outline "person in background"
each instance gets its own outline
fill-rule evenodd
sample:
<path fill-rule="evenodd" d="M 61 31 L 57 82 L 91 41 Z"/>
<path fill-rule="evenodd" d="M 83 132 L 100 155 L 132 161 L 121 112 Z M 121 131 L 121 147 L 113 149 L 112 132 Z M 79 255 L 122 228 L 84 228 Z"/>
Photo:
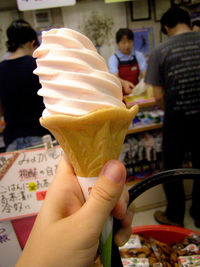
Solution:
<path fill-rule="evenodd" d="M 0 62 L 4 60 L 5 60 L 11 56 L 12 52 L 10 51 L 8 51 L 1 57 Z M 23 20 L 18 19 L 17 22 L 17 23 L 21 23 L 26 24 L 30 26 L 31 25 L 27 22 Z"/>
<path fill-rule="evenodd" d="M 38 96 L 37 92 L 40 87 L 39 78 L 33 74 L 33 70 L 36 68 L 36 64 L 35 60 L 32 56 L 33 51 L 38 47 L 39 43 L 35 30 L 24 20 L 16 20 L 11 23 L 7 30 L 7 46 L 9 54 L 8 58 L 0 63 L 0 100 L 1 112 L 4 117 L 6 125 L 3 134 L 6 150 L 9 151 L 17 150 L 21 149 L 42 143 L 42 136 L 50 133 L 41 126 L 39 122 L 44 106 L 42 97 Z"/>
<path fill-rule="evenodd" d="M 76 176 L 72 167 L 65 157 L 63 157 L 58 167 L 56 175 L 46 194 L 45 200 L 41 208 L 31 233 L 16 267 L 37 267 L 53 266 L 72 267 L 93 266 L 99 243 L 99 237 L 105 222 L 111 212 L 121 223 L 121 227 L 115 236 L 115 242 L 118 246 L 124 244 L 129 238 L 132 232 L 131 226 L 134 212 L 134 204 L 131 204 L 127 210 L 128 196 L 128 192 L 125 188 L 126 172 L 124 165 L 120 161 L 114 160 L 109 161 L 103 168 L 95 185 L 92 189 L 88 200 L 84 204 L 84 197 L 81 190 Z"/>
<path fill-rule="evenodd" d="M 176 7 L 172 7 L 161 17 L 161 29 L 163 33 L 168 35 L 169 39 L 156 47 L 152 52 L 150 56 L 146 75 L 145 82 L 153 86 L 155 99 L 160 106 L 164 106 L 165 110 L 163 128 L 163 154 L 164 168 L 167 170 L 171 169 L 182 168 L 185 153 L 190 152 L 193 168 L 200 168 L 200 130 L 198 126 L 200 122 L 200 52 L 200 33 L 192 32 L 191 27 L 190 17 L 187 11 L 181 8 Z M 167 200 L 167 206 L 165 212 L 157 211 L 154 215 L 155 219 L 160 223 L 170 225 L 183 226 L 185 209 L 185 197 L 183 184 L 181 181 L 171 182 L 169 182 L 163 185 Z M 194 219 L 195 226 L 200 228 L 200 177 L 199 180 L 194 180 L 192 196 L 192 205 L 190 210 L 190 214 Z"/>
<path fill-rule="evenodd" d="M 135 86 L 139 83 L 139 77 L 144 78 L 147 65 L 144 55 L 140 51 L 135 51 L 133 46 L 134 40 L 134 35 L 133 31 L 127 28 L 122 28 L 117 31 L 116 36 L 116 42 L 118 46 L 117 52 L 112 55 L 109 59 L 108 66 L 109 64 L 109 71 L 120 79 L 122 86 L 124 95 L 130 94 Z"/>
<path fill-rule="evenodd" d="M 200 30 L 200 20 L 196 20 L 192 22 L 192 31 L 197 32 L 199 32 Z"/>

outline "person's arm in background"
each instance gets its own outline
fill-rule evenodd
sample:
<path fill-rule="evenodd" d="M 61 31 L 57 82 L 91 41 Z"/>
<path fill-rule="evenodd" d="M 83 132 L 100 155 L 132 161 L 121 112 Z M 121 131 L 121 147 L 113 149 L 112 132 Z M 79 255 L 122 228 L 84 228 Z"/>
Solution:
<path fill-rule="evenodd" d="M 84 198 L 76 176 L 72 167 L 66 158 L 62 158 L 57 170 L 56 176 L 49 188 L 45 199 L 28 240 L 16 267 L 71 267 L 91 266 L 95 259 L 99 243 L 99 237 L 105 222 L 111 212 L 117 219 L 121 221 L 121 228 L 115 237 L 115 243 L 120 246 L 127 241 L 132 231 L 131 225 L 134 211 L 134 205 L 129 206 L 127 211 L 127 204 L 129 200 L 128 192 L 125 187 L 126 171 L 124 166 L 120 161 L 114 160 L 108 162 L 103 168 L 95 185 L 92 189 L 88 200 L 84 203 Z"/>
<path fill-rule="evenodd" d="M 1 99 L 0 100 L 0 116 L 3 116 L 4 115 L 4 111 Z"/>
<path fill-rule="evenodd" d="M 153 94 L 157 104 L 159 108 L 163 109 L 164 111 L 164 89 L 162 85 L 163 84 L 162 77 L 161 72 L 160 74 L 159 59 L 159 53 L 155 48 L 150 55 L 147 69 L 145 77 L 145 81 L 147 85 L 151 85 L 153 88 Z"/>
<path fill-rule="evenodd" d="M 123 88 L 125 94 L 130 94 L 135 86 L 134 85 L 134 84 L 130 82 L 119 77 L 118 71 L 118 67 L 119 63 L 118 60 L 114 54 L 109 58 L 109 60 L 108 64 L 110 73 L 111 73 L 118 77 L 120 81 Z"/>
<path fill-rule="evenodd" d="M 155 98 L 156 104 L 158 107 L 159 108 L 163 110 L 164 110 L 164 92 L 163 87 L 159 86 L 154 86 L 150 84 L 147 84 L 147 86 L 152 86 L 153 90 L 153 97 Z"/>
<path fill-rule="evenodd" d="M 145 78 L 147 67 L 146 59 L 145 58 L 143 54 L 144 53 L 138 52 L 140 51 L 135 51 L 136 58 L 139 66 L 140 72 L 140 77 L 139 77 L 140 79 Z"/>
<path fill-rule="evenodd" d="M 156 101 L 156 103 L 159 108 L 164 110 L 164 91 L 162 86 L 153 86 L 153 94 Z"/>
<path fill-rule="evenodd" d="M 134 90 L 135 85 L 129 81 L 123 79 L 119 77 L 119 76 L 116 72 L 114 75 L 118 77 L 120 81 L 123 88 L 124 94 L 127 95 L 131 93 L 132 93 L 133 88 Z"/>
<path fill-rule="evenodd" d="M 141 72 L 140 73 L 140 79 L 144 79 L 146 74 L 146 70 Z"/>

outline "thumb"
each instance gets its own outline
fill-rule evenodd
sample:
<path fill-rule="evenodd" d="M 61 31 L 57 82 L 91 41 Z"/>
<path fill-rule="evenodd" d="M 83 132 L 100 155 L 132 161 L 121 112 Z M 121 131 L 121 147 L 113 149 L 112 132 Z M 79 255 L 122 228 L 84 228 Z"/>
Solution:
<path fill-rule="evenodd" d="M 104 166 L 95 185 L 92 189 L 89 198 L 85 204 L 84 207 L 85 216 L 89 216 L 87 217 L 90 218 L 91 227 L 97 226 L 97 232 L 100 232 L 106 220 L 113 209 L 117 201 L 120 197 L 122 193 L 126 177 L 126 170 L 124 166 L 120 161 L 116 160 L 111 160 Z"/>

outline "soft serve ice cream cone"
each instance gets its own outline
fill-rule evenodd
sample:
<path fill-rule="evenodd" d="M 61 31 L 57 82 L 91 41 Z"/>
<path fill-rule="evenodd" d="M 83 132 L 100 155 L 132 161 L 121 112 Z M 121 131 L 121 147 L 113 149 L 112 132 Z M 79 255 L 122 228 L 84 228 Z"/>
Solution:
<path fill-rule="evenodd" d="M 47 32 L 43 32 L 41 46 L 33 53 L 37 60 L 37 68 L 34 72 L 39 76 L 42 87 L 39 91 L 38 94 L 44 97 L 45 109 L 40 120 L 41 124 L 52 132 L 58 141 L 71 162 L 79 179 L 83 191 L 86 199 L 88 196 L 88 188 L 93 185 L 100 171 L 106 162 L 111 159 L 118 159 L 127 130 L 138 110 L 137 105 L 128 110 L 122 101 L 122 89 L 118 78 L 108 72 L 108 69 L 103 58 L 97 52 L 91 41 L 86 37 L 80 33 L 69 29 L 61 28 L 63 29 L 53 29 Z M 103 266 L 110 266 L 108 264 Z"/>

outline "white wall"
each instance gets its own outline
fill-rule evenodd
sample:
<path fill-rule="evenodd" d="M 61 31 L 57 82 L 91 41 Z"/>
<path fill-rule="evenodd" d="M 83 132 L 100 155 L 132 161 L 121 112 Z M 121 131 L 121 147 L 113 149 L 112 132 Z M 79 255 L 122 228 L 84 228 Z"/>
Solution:
<path fill-rule="evenodd" d="M 153 2 L 155 1 L 150 1 L 151 3 L 151 19 L 149 20 L 133 21 L 131 20 L 130 9 L 128 13 L 127 11 L 128 18 L 129 24 L 128 22 L 128 27 L 131 29 L 135 29 L 145 27 L 153 27 L 155 41 L 155 45 L 159 44 L 161 40 L 160 35 L 160 22 L 156 22 L 155 19 L 154 9 Z"/>
<path fill-rule="evenodd" d="M 67 27 L 71 28 L 75 30 L 81 31 L 81 26 L 87 19 L 92 13 L 92 11 L 98 11 L 99 15 L 112 18 L 114 22 L 113 33 L 110 37 L 110 44 L 104 44 L 101 49 L 101 54 L 106 60 L 106 62 L 111 55 L 112 55 L 115 50 L 115 34 L 118 29 L 127 26 L 126 23 L 126 15 L 125 4 L 123 3 L 105 4 L 104 1 L 100 0 L 87 0 L 85 1 L 79 2 L 74 6 L 68 7 L 64 7 L 62 8 L 63 20 L 64 26 Z"/>
<path fill-rule="evenodd" d="M 12 21 L 13 20 L 18 18 L 18 15 L 16 11 L 2 11 L 4 12 L 0 12 L 0 30 L 1 28 L 2 32 L 0 32 L 0 59 L 3 56 L 7 49 L 5 44 L 7 39 L 6 36 L 6 32 L 7 28 Z"/>
<path fill-rule="evenodd" d="M 161 206 L 166 205 L 166 200 L 164 191 L 161 185 L 158 185 L 148 190 L 138 197 L 134 202 L 136 206 L 136 209 L 140 211 L 149 209 L 154 208 L 160 207 Z M 191 199 L 193 182 L 192 180 L 184 180 L 184 183 L 185 195 L 187 199 Z"/>

